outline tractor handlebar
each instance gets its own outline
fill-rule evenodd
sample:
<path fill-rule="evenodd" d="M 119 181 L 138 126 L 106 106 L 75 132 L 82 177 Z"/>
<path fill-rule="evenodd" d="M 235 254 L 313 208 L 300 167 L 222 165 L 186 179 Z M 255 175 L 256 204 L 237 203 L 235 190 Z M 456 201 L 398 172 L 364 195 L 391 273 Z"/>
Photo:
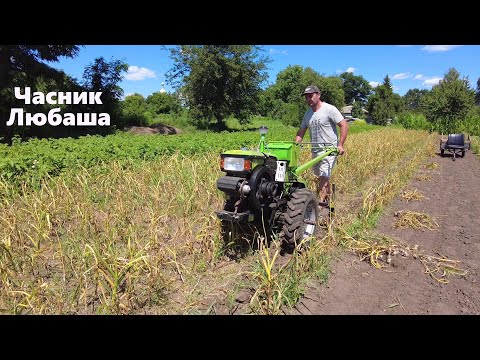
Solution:
<path fill-rule="evenodd" d="M 335 151 L 331 153 L 338 153 L 338 150 L 337 145 L 330 143 L 310 142 L 303 142 L 299 143 L 301 148 L 305 147 L 302 145 L 311 145 L 313 151 L 314 149 L 319 151 L 317 152 L 327 151 L 332 150 L 333 147 L 335 150 Z"/>

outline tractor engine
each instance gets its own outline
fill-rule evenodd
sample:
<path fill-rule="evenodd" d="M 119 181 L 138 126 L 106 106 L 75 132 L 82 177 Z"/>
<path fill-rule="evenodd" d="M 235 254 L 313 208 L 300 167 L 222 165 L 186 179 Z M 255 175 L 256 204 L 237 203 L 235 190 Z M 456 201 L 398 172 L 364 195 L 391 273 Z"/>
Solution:
<path fill-rule="evenodd" d="M 246 156 L 234 156 L 231 154 L 222 154 L 221 159 L 221 169 L 227 173 L 226 175 L 217 180 L 217 188 L 225 193 L 231 202 L 241 200 L 244 208 L 248 209 L 252 214 L 256 212 L 269 212 L 269 206 L 280 193 L 283 188 L 283 184 L 276 181 L 277 165 L 277 159 L 272 156 L 266 156 L 262 154 Z M 229 220 L 236 220 L 223 212 L 222 219 Z M 235 208 L 231 210 L 235 213 Z"/>

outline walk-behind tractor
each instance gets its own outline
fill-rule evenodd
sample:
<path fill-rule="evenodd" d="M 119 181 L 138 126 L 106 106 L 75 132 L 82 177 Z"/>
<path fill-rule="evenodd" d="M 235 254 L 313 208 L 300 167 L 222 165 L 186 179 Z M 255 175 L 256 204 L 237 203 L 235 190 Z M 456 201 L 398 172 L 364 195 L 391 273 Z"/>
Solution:
<path fill-rule="evenodd" d="M 286 141 L 266 141 L 267 127 L 263 126 L 260 129 L 260 139 L 258 150 L 232 150 L 222 153 L 220 162 L 221 170 L 227 174 L 217 180 L 217 188 L 227 194 L 223 210 L 216 212 L 218 217 L 221 221 L 224 235 L 236 224 L 251 223 L 261 233 L 268 232 L 277 234 L 283 245 L 291 248 L 303 241 L 308 244 L 309 238 L 314 235 L 319 217 L 318 201 L 314 192 L 306 188 L 306 181 L 299 176 L 327 156 L 337 154 L 338 148 L 330 144 L 307 143 L 318 150 L 322 150 L 322 154 L 302 165 L 299 164 L 300 150 L 300 144 Z M 320 204 L 331 208 L 334 204 Z"/>

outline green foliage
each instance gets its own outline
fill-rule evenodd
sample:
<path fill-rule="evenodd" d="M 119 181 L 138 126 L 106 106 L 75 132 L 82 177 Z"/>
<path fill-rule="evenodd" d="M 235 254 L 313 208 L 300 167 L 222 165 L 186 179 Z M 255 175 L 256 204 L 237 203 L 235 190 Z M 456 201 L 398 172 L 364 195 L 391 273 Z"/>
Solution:
<path fill-rule="evenodd" d="M 149 119 L 149 125 L 152 125 L 158 123 L 172 126 L 180 129 L 184 132 L 197 132 L 198 128 L 195 125 L 195 121 L 190 117 L 187 109 L 182 109 L 179 113 L 171 114 L 159 114 L 152 117 L 152 119 Z"/>
<path fill-rule="evenodd" d="M 0 45 L 0 134 L 5 134 L 5 140 L 9 141 L 16 133 L 25 136 L 42 136 L 53 130 L 48 126 L 41 127 L 19 127 L 15 126 L 7 127 L 6 123 L 10 115 L 10 108 L 23 108 L 26 112 L 37 113 L 48 109 L 52 106 L 32 105 L 25 105 L 24 101 L 15 98 L 13 90 L 16 86 L 20 88 L 31 87 L 31 92 L 48 90 L 53 91 L 60 89 L 67 91 L 79 91 L 75 80 L 70 78 L 66 74 L 47 65 L 44 61 L 56 62 L 61 57 L 74 57 L 78 54 L 79 46 L 73 45 Z M 56 126 L 55 131 L 58 133 L 64 130 Z"/>
<path fill-rule="evenodd" d="M 345 102 L 347 105 L 351 105 L 355 102 L 355 103 L 359 103 L 366 104 L 368 97 L 372 92 L 372 88 L 366 79 L 361 76 L 357 76 L 352 73 L 345 72 L 340 75 L 340 77 L 342 80 L 342 87 L 344 91 L 345 95 Z"/>
<path fill-rule="evenodd" d="M 289 125 L 298 126 L 306 109 L 305 101 L 301 94 L 310 80 L 306 80 L 305 70 L 299 65 L 287 66 L 289 67 L 278 73 L 275 84 L 266 89 L 261 98 L 262 100 L 261 106 L 262 114 L 281 120 L 284 124 Z"/>
<path fill-rule="evenodd" d="M 306 107 L 304 97 L 300 95 L 302 94 L 304 89 L 309 85 L 316 85 L 320 89 L 321 93 L 321 100 L 325 102 L 329 103 L 339 108 L 343 107 L 344 101 L 344 92 L 342 88 L 342 82 L 340 78 L 335 76 L 327 77 L 322 76 L 316 71 L 309 67 L 305 67 L 303 71 L 301 79 L 300 87 L 298 93 L 304 108 Z"/>
<path fill-rule="evenodd" d="M 403 97 L 403 102 L 405 107 L 407 111 L 420 112 L 423 110 L 424 106 L 424 98 L 429 92 L 429 90 L 423 89 L 422 90 L 416 89 L 411 89 L 407 91 L 407 92 Z"/>
<path fill-rule="evenodd" d="M 387 125 L 388 121 L 392 119 L 393 115 L 393 113 L 386 103 L 385 101 L 380 100 L 375 103 L 370 112 L 373 120 L 373 123 L 379 125 Z"/>
<path fill-rule="evenodd" d="M 477 85 L 475 97 L 475 101 L 476 105 L 480 106 L 480 77 L 477 81 Z"/>
<path fill-rule="evenodd" d="M 298 127 L 300 126 L 303 115 L 305 109 L 298 104 L 294 103 L 288 103 L 280 102 L 277 107 L 275 112 L 277 116 L 276 117 L 281 119 L 282 123 L 286 125 Z"/>
<path fill-rule="evenodd" d="M 174 62 L 174 66 L 167 74 L 167 78 L 180 92 L 187 105 L 191 110 L 192 117 L 209 125 L 211 121 L 215 121 L 215 127 L 220 130 L 226 129 L 225 120 L 229 115 L 233 115 L 242 122 L 248 122 L 252 114 L 256 113 L 261 84 L 267 79 L 266 66 L 269 59 L 261 54 L 262 50 L 259 46 L 244 45 L 206 45 L 198 46 L 182 45 L 170 49 L 171 58 Z"/>
<path fill-rule="evenodd" d="M 304 89 L 308 84 L 313 83 L 317 80 L 318 76 L 313 75 L 314 79 L 308 79 L 304 69 L 298 65 L 291 65 L 277 74 L 276 80 L 274 88 L 275 97 L 285 103 L 298 103 L 299 99 L 303 100 L 301 95 Z"/>
<path fill-rule="evenodd" d="M 388 121 L 393 119 L 395 115 L 401 112 L 403 108 L 402 99 L 398 94 L 394 94 L 390 79 L 387 74 L 384 79 L 383 83 L 374 89 L 374 94 L 369 97 L 367 108 L 372 118 L 373 123 L 379 125 L 384 125 L 388 124 Z"/>
<path fill-rule="evenodd" d="M 479 107 L 475 105 L 475 93 L 470 87 L 469 81 L 465 78 L 461 79 L 459 73 L 452 67 L 440 82 L 440 83 L 434 86 L 431 91 L 425 90 L 413 89 L 408 91 L 403 98 L 403 102 L 408 112 L 403 114 L 398 117 L 397 122 L 402 124 L 406 128 L 430 130 L 445 134 L 455 133 L 478 134 L 480 131 L 480 114 Z"/>
<path fill-rule="evenodd" d="M 102 105 L 95 104 L 89 106 L 91 112 L 102 113 L 108 113 L 112 119 L 111 124 L 120 128 L 126 124 L 122 120 L 120 104 L 120 100 L 123 94 L 123 90 L 118 84 L 123 78 L 123 72 L 128 72 L 128 65 L 120 60 L 114 60 L 107 62 L 103 57 L 96 58 L 92 64 L 90 64 L 85 68 L 83 76 L 83 85 L 87 91 L 94 92 L 102 92 L 101 99 Z M 104 128 L 99 128 L 98 131 L 104 130 Z"/>
<path fill-rule="evenodd" d="M 257 109 L 259 116 L 273 116 L 273 111 L 277 108 L 277 103 L 282 101 L 276 97 L 276 91 L 274 85 L 268 87 L 263 91 L 259 95 L 259 101 Z"/>
<path fill-rule="evenodd" d="M 0 47 L 2 62 L 5 54 L 9 55 L 9 62 L 0 67 L 0 72 L 8 68 L 6 79 L 8 87 L 0 90 L 0 133 L 5 125 L 11 108 L 23 108 L 24 112 L 35 114 L 48 114 L 49 110 L 59 107 L 62 114 L 69 113 L 108 113 L 113 120 L 118 122 L 112 124 L 119 126 L 123 126 L 119 103 L 123 91 L 117 84 L 122 78 L 121 72 L 127 70 L 127 65 L 119 61 L 106 62 L 103 58 L 96 59 L 94 63 L 89 65 L 84 72 L 82 85 L 61 71 L 56 70 L 41 62 L 41 60 L 57 61 L 59 56 L 75 56 L 79 50 L 78 46 L 68 45 L 44 45 L 42 46 L 14 46 Z M 79 93 L 84 92 L 102 92 L 101 97 L 103 104 L 32 104 L 28 105 L 22 100 L 16 99 L 13 92 L 14 87 L 19 87 L 23 93 L 23 88 L 30 87 L 31 94 L 38 92 L 45 94 L 49 92 Z M 26 127 L 5 127 L 7 141 L 17 134 L 23 137 L 55 137 L 78 136 L 90 133 L 109 133 L 116 127 L 93 127 L 51 126 L 47 124 L 40 127 L 36 126 Z"/>
<path fill-rule="evenodd" d="M 147 110 L 147 104 L 144 97 L 140 94 L 136 93 L 126 97 L 121 103 L 122 116 L 124 120 L 125 125 L 130 126 L 146 126 L 148 122 L 147 116 L 145 114 Z"/>
<path fill-rule="evenodd" d="M 321 100 L 325 102 L 329 103 L 333 105 L 339 109 L 344 105 L 344 99 L 345 95 L 342 87 L 342 83 L 339 77 L 332 76 L 330 77 L 322 77 L 318 83 L 318 86 L 321 92 Z"/>
<path fill-rule="evenodd" d="M 352 116 L 356 118 L 364 118 L 365 116 L 363 110 L 362 102 L 358 101 L 355 101 L 352 106 Z"/>
<path fill-rule="evenodd" d="M 480 134 L 480 107 L 475 106 L 466 114 L 464 118 L 447 118 L 441 119 L 432 124 L 433 127 L 437 132 L 446 134 L 455 133 L 462 133 L 479 136 Z"/>
<path fill-rule="evenodd" d="M 432 123 L 429 122 L 423 114 L 409 112 L 405 112 L 396 117 L 395 123 L 400 124 L 406 129 L 423 130 L 432 130 Z"/>
<path fill-rule="evenodd" d="M 451 68 L 440 82 L 431 89 L 433 90 L 425 96 L 425 107 L 428 119 L 433 122 L 437 131 L 447 133 L 453 133 L 458 126 L 457 123 L 463 121 L 468 113 L 474 106 L 475 93 L 470 87 L 468 79 L 460 79 L 460 75 L 456 69 Z"/>
<path fill-rule="evenodd" d="M 459 130 L 458 132 L 464 133 L 477 136 L 480 136 L 480 106 L 475 106 L 468 112 L 464 120 L 460 122 Z"/>
<path fill-rule="evenodd" d="M 49 78 L 62 77 L 63 73 L 48 66 L 42 61 L 49 61 L 54 62 L 58 61 L 59 57 L 75 57 L 78 53 L 80 46 L 72 45 L 0 45 L 0 90 L 7 87 L 21 86 L 15 83 L 15 75 L 21 73 L 25 75 L 26 81 L 22 86 L 26 84 L 33 84 L 35 79 L 39 76 Z"/>
<path fill-rule="evenodd" d="M 343 105 L 344 95 L 340 78 L 336 77 L 324 77 L 310 67 L 304 68 L 298 65 L 292 65 L 278 73 L 275 84 L 267 88 L 263 93 L 261 97 L 261 114 L 265 116 L 270 116 L 281 120 L 284 124 L 289 125 L 299 126 L 307 107 L 305 99 L 302 95 L 305 88 L 309 85 L 314 84 L 318 86 L 321 92 L 321 100 L 340 108 Z"/>
<path fill-rule="evenodd" d="M 155 92 L 147 97 L 146 101 L 146 105 L 148 106 L 149 111 L 155 114 L 161 114 L 178 113 L 181 109 L 180 100 L 178 96 L 174 94 L 165 93 L 159 92 Z"/>

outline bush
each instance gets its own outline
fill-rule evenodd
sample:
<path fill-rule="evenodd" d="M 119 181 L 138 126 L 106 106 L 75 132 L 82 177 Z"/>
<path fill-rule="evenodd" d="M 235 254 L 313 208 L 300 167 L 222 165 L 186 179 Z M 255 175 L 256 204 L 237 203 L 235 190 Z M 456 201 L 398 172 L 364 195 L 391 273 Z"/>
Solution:
<path fill-rule="evenodd" d="M 280 102 L 277 102 L 277 108 L 273 112 L 272 117 L 279 119 L 284 125 L 297 127 L 300 126 L 305 110 L 306 109 L 301 108 L 296 104 Z"/>
<path fill-rule="evenodd" d="M 467 114 L 464 121 L 460 122 L 460 131 L 471 135 L 480 136 L 480 106 L 476 106 L 470 110 Z"/>
<path fill-rule="evenodd" d="M 395 120 L 395 123 L 402 125 L 406 129 L 423 130 L 427 130 L 431 131 L 433 129 L 432 124 L 426 119 L 425 115 L 409 112 L 398 115 Z"/>

